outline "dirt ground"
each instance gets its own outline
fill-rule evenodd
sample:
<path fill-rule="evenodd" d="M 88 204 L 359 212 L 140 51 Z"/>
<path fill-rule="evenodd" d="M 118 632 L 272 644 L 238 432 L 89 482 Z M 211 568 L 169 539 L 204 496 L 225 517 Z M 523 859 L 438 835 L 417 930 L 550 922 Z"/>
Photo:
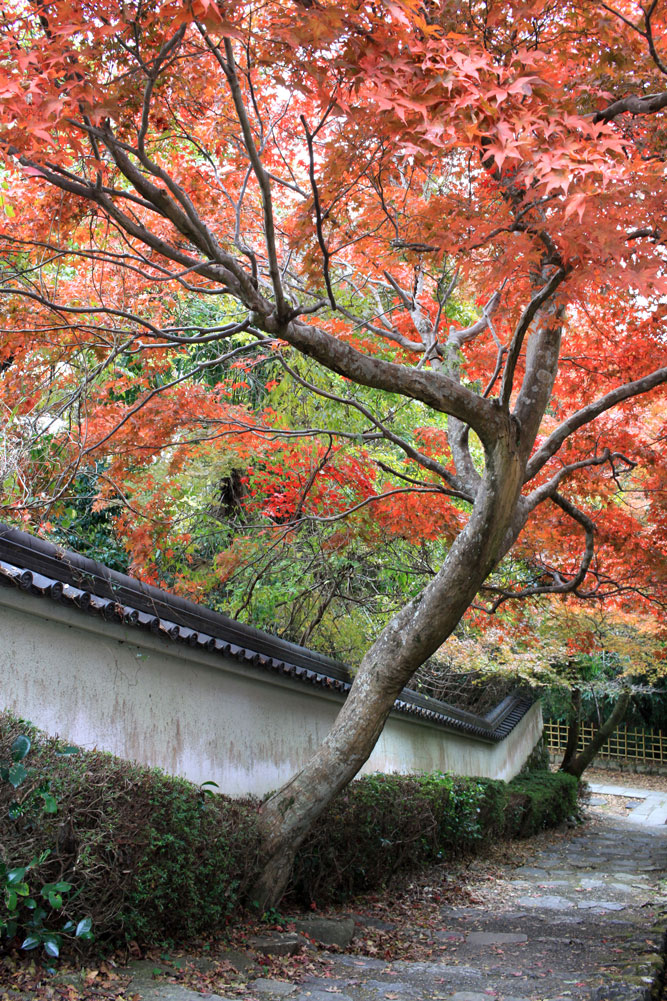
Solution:
<path fill-rule="evenodd" d="M 590 783 L 600 783 L 662 791 L 667 791 L 667 775 L 651 775 L 647 774 L 590 767 L 584 772 L 583 779 Z"/>

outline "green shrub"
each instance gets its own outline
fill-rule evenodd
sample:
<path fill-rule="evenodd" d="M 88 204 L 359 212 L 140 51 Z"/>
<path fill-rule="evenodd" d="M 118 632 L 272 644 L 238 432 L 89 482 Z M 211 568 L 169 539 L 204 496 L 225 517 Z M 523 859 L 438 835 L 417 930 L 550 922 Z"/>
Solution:
<path fill-rule="evenodd" d="M 21 784 L 20 809 L 10 808 L 16 789 L 0 781 L 0 873 L 29 867 L 30 886 L 72 885 L 72 893 L 61 893 L 56 914 L 45 913 L 44 929 L 90 917 L 97 942 L 104 946 L 137 940 L 154 943 L 191 938 L 221 928 L 245 899 L 260 864 L 256 801 L 209 794 L 191 783 L 96 751 L 63 756 L 64 746 L 7 713 L 0 713 L 0 760 L 5 759 L 17 737 L 24 735 L 31 739 L 30 760 Z M 396 871 L 419 868 L 479 849 L 488 839 L 531 834 L 575 812 L 577 783 L 571 776 L 538 772 L 507 782 L 438 774 L 404 776 L 372 775 L 353 782 L 329 806 L 298 852 L 290 893 L 293 901 L 325 903 L 384 886 Z"/>
<path fill-rule="evenodd" d="M 356 780 L 333 801 L 316 824 L 298 853 L 290 893 L 300 903 L 340 901 L 351 895 L 385 886 L 396 871 L 421 867 L 479 849 L 486 840 L 504 837 L 524 837 L 561 822 L 576 811 L 577 781 L 561 773 L 536 772 L 508 783 L 488 779 L 456 777 L 439 773 L 413 776 L 375 775 Z"/>
<path fill-rule="evenodd" d="M 0 782 L 0 863 L 10 870 L 32 862 L 31 882 L 45 884 L 68 881 L 76 891 L 62 902 L 58 918 L 77 921 L 81 914 L 90 916 L 98 943 L 130 941 L 135 938 L 158 942 L 178 937 L 185 939 L 220 926 L 238 905 L 252 874 L 257 870 L 256 802 L 208 795 L 192 783 L 95 751 L 62 758 L 63 745 L 6 713 L 0 715 L 0 759 L 20 733 L 32 739 L 30 766 L 22 791 L 22 802 L 32 802 L 45 777 L 57 809 L 53 814 L 31 808 L 11 817 L 8 812 L 14 794 L 11 786 Z"/>
<path fill-rule="evenodd" d="M 18 938 L 23 950 L 42 949 L 48 963 L 59 957 L 64 937 L 84 941 L 92 941 L 91 918 L 63 921 L 60 913 L 65 899 L 74 886 L 63 878 L 53 882 L 34 881 L 33 877 L 51 854 L 51 849 L 45 849 L 42 853 L 18 867 L 12 867 L 0 860 L 0 937 L 11 940 Z M 7 811 L 7 818 L 12 821 L 20 821 L 24 829 L 37 823 L 44 817 L 57 812 L 58 804 L 51 792 L 49 779 L 34 787 L 29 784 L 30 770 L 27 760 L 32 744 L 27 734 L 20 734 L 10 744 L 8 757 L 0 760 L 0 783 L 11 798 Z M 76 749 L 66 748 L 63 756 Z"/>
<path fill-rule="evenodd" d="M 513 837 L 528 837 L 557 824 L 566 818 L 577 813 L 578 783 L 577 779 L 562 772 L 551 773 L 544 771 L 520 776 L 508 784 L 509 801 L 506 813 L 506 835 Z"/>

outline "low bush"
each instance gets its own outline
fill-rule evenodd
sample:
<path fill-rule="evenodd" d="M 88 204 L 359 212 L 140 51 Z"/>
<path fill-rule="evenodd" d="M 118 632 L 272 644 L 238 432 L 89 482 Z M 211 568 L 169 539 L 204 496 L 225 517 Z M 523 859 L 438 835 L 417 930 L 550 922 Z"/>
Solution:
<path fill-rule="evenodd" d="M 32 743 L 26 779 L 20 790 L 0 781 L 0 863 L 10 870 L 35 862 L 30 871 L 31 884 L 38 885 L 65 881 L 73 887 L 58 909 L 51 908 L 44 918 L 45 928 L 61 928 L 64 921 L 90 917 L 98 945 L 135 939 L 159 942 L 174 938 L 185 939 L 221 926 L 238 905 L 258 864 L 258 839 L 255 821 L 257 802 L 207 794 L 191 783 L 96 751 L 65 754 L 63 743 L 45 736 L 9 714 L 0 714 L 0 759 L 4 758 L 18 735 L 27 735 Z M 44 792 L 48 790 L 49 806 L 57 805 L 55 812 L 44 811 Z M 19 938 L 26 932 L 25 924 L 18 928 Z"/>
<path fill-rule="evenodd" d="M 7 713 L 0 713 L 0 760 L 7 759 L 18 737 L 30 738 L 30 754 L 20 763 L 25 771 L 19 788 L 8 781 L 0 781 L 0 873 L 6 881 L 4 906 L 0 895 L 0 945 L 8 940 L 8 929 L 27 937 L 32 919 L 18 900 L 9 915 L 6 902 L 15 903 L 14 885 L 22 868 L 32 895 L 40 887 L 68 886 L 69 890 L 42 894 L 40 928 L 42 943 L 67 928 L 92 928 L 98 947 L 135 940 L 146 942 L 182 941 L 221 928 L 245 899 L 260 862 L 256 801 L 209 794 L 187 781 L 98 752 L 76 751 Z M 351 783 L 330 805 L 298 853 L 290 895 L 293 901 L 324 903 L 385 885 L 396 871 L 421 867 L 480 848 L 486 839 L 531 834 L 575 812 L 577 782 L 569 776 L 537 772 L 508 783 L 438 774 L 417 776 L 373 775 Z"/>
<path fill-rule="evenodd" d="M 564 819 L 578 812 L 578 781 L 574 777 L 561 772 L 552 773 L 545 771 L 520 776 L 508 784 L 508 803 L 506 809 L 505 831 L 508 836 L 519 837 L 529 837 L 546 828 L 554 826 Z"/>
<path fill-rule="evenodd" d="M 298 854 L 290 894 L 301 903 L 340 901 L 353 894 L 368 891 L 386 884 L 396 871 L 421 867 L 479 849 L 486 841 L 504 837 L 525 837 L 555 825 L 577 811 L 577 781 L 562 773 L 536 772 L 508 782 L 459 777 L 439 773 L 422 776 L 373 775 L 356 780 L 339 795 L 317 822 Z"/>

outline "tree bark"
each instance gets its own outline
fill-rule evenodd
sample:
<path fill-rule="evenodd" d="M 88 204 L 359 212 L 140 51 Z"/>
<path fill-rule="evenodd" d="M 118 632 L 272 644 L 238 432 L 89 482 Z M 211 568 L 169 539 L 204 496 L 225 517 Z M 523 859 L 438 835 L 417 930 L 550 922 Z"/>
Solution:
<path fill-rule="evenodd" d="M 506 551 L 508 530 L 513 525 L 524 472 L 513 420 L 508 414 L 506 432 L 487 453 L 486 469 L 469 522 L 454 543 L 442 568 L 421 594 L 414 599 L 396 615 L 364 657 L 344 706 L 322 745 L 300 772 L 262 805 L 259 817 L 265 855 L 265 867 L 250 896 L 262 911 L 277 903 L 285 890 L 295 854 L 312 825 L 334 796 L 355 776 L 369 756 L 399 693 L 419 666 L 450 635 L 487 576 Z"/>
<path fill-rule="evenodd" d="M 586 768 L 591 764 L 598 752 L 604 745 L 622 721 L 626 713 L 632 693 L 626 689 L 621 695 L 609 717 L 596 732 L 594 737 L 579 754 L 575 754 L 567 760 L 567 753 L 561 765 L 561 770 L 580 779 Z"/>
<path fill-rule="evenodd" d="M 560 768 L 560 770 L 567 771 L 570 765 L 576 756 L 580 730 L 581 708 L 582 697 L 580 688 L 573 688 L 571 698 L 572 704 L 570 714 L 566 746 Z"/>

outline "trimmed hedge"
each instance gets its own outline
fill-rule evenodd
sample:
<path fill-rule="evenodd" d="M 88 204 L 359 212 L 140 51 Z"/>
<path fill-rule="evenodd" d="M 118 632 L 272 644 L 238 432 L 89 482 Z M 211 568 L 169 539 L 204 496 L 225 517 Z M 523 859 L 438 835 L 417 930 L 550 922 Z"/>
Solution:
<path fill-rule="evenodd" d="M 74 888 L 52 920 L 54 926 L 90 915 L 97 942 L 184 940 L 222 926 L 238 906 L 258 865 L 257 801 L 207 795 L 190 782 L 97 751 L 63 755 L 64 743 L 46 736 L 7 713 L 0 714 L 0 760 L 8 758 L 12 741 L 18 734 L 28 734 L 33 746 L 25 760 L 29 779 L 15 791 L 8 782 L 0 782 L 0 860 L 10 867 L 24 866 L 48 849 L 49 856 L 27 874 L 32 895 L 41 884 L 67 879 Z M 46 784 L 59 806 L 55 814 L 44 812 L 42 792 Z M 8 815 L 11 802 L 20 800 L 24 812 L 13 821 Z"/>
<path fill-rule="evenodd" d="M 7 759 L 12 742 L 20 734 L 28 734 L 33 745 L 25 761 L 29 776 L 18 790 L 0 780 L 0 860 L 8 869 L 26 865 L 48 849 L 49 855 L 28 873 L 32 895 L 40 885 L 66 879 L 74 888 L 57 911 L 47 916 L 44 924 L 62 928 L 63 920 L 91 916 L 97 944 L 116 944 L 136 939 L 146 942 L 187 939 L 222 927 L 244 900 L 260 862 L 256 800 L 207 794 L 189 782 L 95 751 L 62 756 L 63 745 L 10 714 L 0 712 L 0 760 Z M 576 812 L 577 781 L 565 774 L 535 773 L 508 783 L 438 774 L 419 776 L 374 775 L 354 781 L 328 807 L 297 855 L 290 899 L 321 904 L 380 887 L 398 870 L 422 867 L 481 847 L 488 838 L 527 836 Z M 57 813 L 47 813 L 45 795 L 58 801 Z M 10 805 L 19 800 L 19 816 L 9 817 Z"/>
<path fill-rule="evenodd" d="M 413 776 L 375 775 L 356 780 L 342 792 L 319 819 L 298 854 L 291 893 L 302 903 L 340 901 L 353 894 L 369 891 L 383 885 L 399 870 L 419 868 L 483 848 L 484 843 L 499 838 L 526 837 L 558 824 L 577 812 L 577 780 L 563 773 L 542 772 L 520 777 L 510 782 L 459 777 L 439 773 Z"/>

